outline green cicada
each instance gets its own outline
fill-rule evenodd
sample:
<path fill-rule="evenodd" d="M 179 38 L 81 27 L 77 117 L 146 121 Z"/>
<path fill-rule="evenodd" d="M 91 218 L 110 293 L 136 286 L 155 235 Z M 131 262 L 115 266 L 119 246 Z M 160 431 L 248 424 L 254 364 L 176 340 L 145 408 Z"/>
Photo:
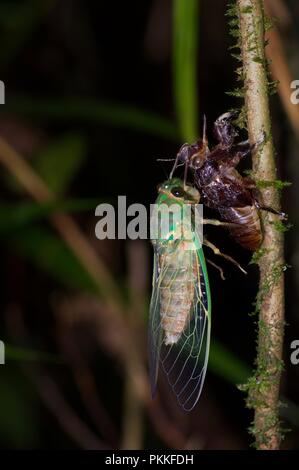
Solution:
<path fill-rule="evenodd" d="M 154 253 L 153 288 L 150 307 L 149 332 L 149 355 L 152 396 L 156 392 L 159 364 L 164 371 L 181 407 L 187 411 L 192 410 L 199 398 L 203 387 L 207 368 L 210 342 L 211 322 L 211 300 L 207 269 L 200 236 L 197 230 L 192 231 L 189 218 L 191 209 L 199 202 L 199 194 L 196 189 L 183 183 L 179 178 L 172 178 L 158 187 L 159 195 L 156 202 L 156 207 L 178 205 L 181 215 L 169 224 L 169 230 L 164 237 L 153 239 Z M 163 227 L 163 211 L 158 222 L 158 229 Z"/>

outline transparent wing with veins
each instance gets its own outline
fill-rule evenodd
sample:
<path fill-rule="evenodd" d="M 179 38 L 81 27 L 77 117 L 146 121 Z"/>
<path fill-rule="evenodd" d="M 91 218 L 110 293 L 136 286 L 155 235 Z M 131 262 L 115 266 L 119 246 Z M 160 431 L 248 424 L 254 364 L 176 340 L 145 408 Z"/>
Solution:
<path fill-rule="evenodd" d="M 158 251 L 155 252 L 153 279 L 153 290 L 150 309 L 149 332 L 148 342 L 149 340 L 150 372 L 152 395 L 156 392 L 159 364 L 165 373 L 169 383 L 181 407 L 186 411 L 192 410 L 199 399 L 204 383 L 208 362 L 211 324 L 209 300 L 209 289 L 206 268 L 202 266 L 203 259 L 200 259 L 198 250 L 190 250 L 190 271 L 197 273 L 194 277 L 194 295 L 186 325 L 177 343 L 170 345 L 164 345 L 164 333 L 161 322 L 160 309 L 160 290 L 162 279 L 166 274 L 169 267 L 161 262 L 161 257 Z M 178 243 L 177 250 L 182 249 Z M 177 273 L 173 272 L 174 279 Z"/>

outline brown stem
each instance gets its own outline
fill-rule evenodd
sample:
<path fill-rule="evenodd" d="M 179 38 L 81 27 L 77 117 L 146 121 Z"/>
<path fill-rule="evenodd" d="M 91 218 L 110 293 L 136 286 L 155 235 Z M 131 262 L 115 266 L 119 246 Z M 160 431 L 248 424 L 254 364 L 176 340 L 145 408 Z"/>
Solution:
<path fill-rule="evenodd" d="M 264 240 L 261 248 L 263 255 L 259 260 L 260 276 L 260 282 L 257 300 L 257 308 L 259 312 L 257 366 L 256 375 L 249 383 L 249 396 L 248 405 L 255 409 L 254 425 L 252 429 L 258 449 L 279 449 L 281 438 L 278 414 L 279 398 L 279 389 L 281 373 L 284 320 L 284 269 L 283 236 L 274 223 L 277 219 L 274 214 L 262 214 L 264 233 Z M 257 180 L 267 180 L 274 181 L 277 177 L 276 172 L 273 141 L 272 139 L 268 97 L 268 87 L 264 46 L 264 17 L 262 0 L 237 0 L 237 4 L 240 23 L 240 44 L 242 56 L 245 87 L 245 99 L 249 137 L 252 144 L 258 141 L 264 131 L 266 135 L 266 140 L 264 144 L 253 156 L 253 165 L 254 175 Z M 279 193 L 273 186 L 261 190 L 264 205 L 279 209 Z"/>

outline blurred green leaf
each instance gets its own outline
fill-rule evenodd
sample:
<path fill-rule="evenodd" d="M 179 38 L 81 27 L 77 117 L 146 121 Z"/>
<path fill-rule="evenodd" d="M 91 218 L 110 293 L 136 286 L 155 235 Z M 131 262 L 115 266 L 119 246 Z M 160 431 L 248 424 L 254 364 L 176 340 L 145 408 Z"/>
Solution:
<path fill-rule="evenodd" d="M 0 28 L 1 32 L 0 37 L 1 41 L 0 56 L 0 61 L 2 65 L 6 65 L 10 61 L 14 59 L 15 57 L 26 44 L 27 41 L 40 23 L 42 18 L 46 15 L 50 7 L 54 4 L 54 0 L 30 0 L 24 1 L 6 0 L 2 0 L 0 4 Z"/>
<path fill-rule="evenodd" d="M 212 338 L 210 350 L 209 363 L 209 369 L 219 376 L 230 382 L 234 384 L 238 384 L 243 383 L 249 378 L 251 372 L 247 364 L 242 361 L 219 342 L 213 338 Z"/>
<path fill-rule="evenodd" d="M 181 137 L 188 142 L 195 140 L 198 134 L 198 96 L 197 89 L 198 85 L 197 78 L 198 33 L 199 17 L 199 0 L 174 0 L 173 5 L 173 66 L 174 96 L 177 119 L 179 126 Z"/>
<path fill-rule="evenodd" d="M 102 202 L 102 199 L 68 199 L 70 200 L 57 201 L 53 201 L 46 204 L 40 204 L 33 202 L 7 203 L 0 203 L 0 234 L 8 234 L 13 231 L 20 229 L 24 226 L 47 217 L 52 214 L 60 212 L 66 212 L 70 213 L 74 212 L 91 211 L 94 213 L 94 210 L 99 203 Z M 104 202 L 108 202 L 106 198 Z"/>
<path fill-rule="evenodd" d="M 36 413 L 36 397 L 34 397 L 32 389 L 22 373 L 19 369 L 5 366 L 2 366 L 0 377 L 0 392 L 1 396 L 0 405 L 0 433 L 2 444 L 8 448 L 32 448 L 37 445 L 38 435 L 38 429 Z"/>
<path fill-rule="evenodd" d="M 8 344 L 4 339 L 5 347 L 5 363 L 7 363 L 7 359 L 9 361 L 35 362 L 42 363 L 40 362 L 59 364 L 63 364 L 63 358 L 55 354 L 43 351 L 34 350 L 26 347 L 27 348 Z"/>
<path fill-rule="evenodd" d="M 99 291 L 84 268 L 74 255 L 63 242 L 53 233 L 48 229 L 37 226 L 24 227 L 21 232 L 15 232 L 6 240 L 15 250 L 22 254 L 38 267 L 47 272 L 56 279 L 65 285 L 70 287 L 83 289 L 95 293 Z"/>
<path fill-rule="evenodd" d="M 38 172 L 44 181 L 55 194 L 58 195 L 64 192 L 78 171 L 87 152 L 87 144 L 83 136 L 76 134 L 70 134 L 59 139 L 52 141 L 50 145 L 36 156 L 35 161 L 35 167 Z"/>
<path fill-rule="evenodd" d="M 58 99 L 35 98 L 26 96 L 18 96 L 14 98 L 12 96 L 5 105 L 5 109 L 0 108 L 0 112 L 10 113 L 14 113 L 30 119 L 53 121 L 56 123 L 57 121 L 70 123 L 78 120 L 90 123 L 101 123 L 118 127 L 122 127 L 136 131 L 142 132 L 172 140 L 178 140 L 178 132 L 176 126 L 171 120 L 162 117 L 154 113 L 133 107 L 115 103 L 97 102 L 96 100 L 84 99 L 79 97 L 71 99 L 62 97 Z"/>

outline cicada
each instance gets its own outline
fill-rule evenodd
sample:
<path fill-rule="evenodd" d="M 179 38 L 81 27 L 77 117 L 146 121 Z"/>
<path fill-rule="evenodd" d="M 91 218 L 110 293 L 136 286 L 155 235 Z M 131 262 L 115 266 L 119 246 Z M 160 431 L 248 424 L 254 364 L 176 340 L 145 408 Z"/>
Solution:
<path fill-rule="evenodd" d="M 181 215 L 169 224 L 169 230 L 165 236 L 152 240 L 154 248 L 154 263 L 149 325 L 149 358 L 152 395 L 156 393 L 159 365 L 165 373 L 169 383 L 181 407 L 186 411 L 192 410 L 196 404 L 201 394 L 206 374 L 209 354 L 211 327 L 211 300 L 208 276 L 201 240 L 195 224 L 195 230 L 191 227 L 189 217 L 191 208 L 199 202 L 200 196 L 198 190 L 187 185 L 177 178 L 173 178 L 158 186 L 159 193 L 155 207 L 177 205 Z M 163 211 L 158 224 L 158 228 L 163 228 Z"/>

